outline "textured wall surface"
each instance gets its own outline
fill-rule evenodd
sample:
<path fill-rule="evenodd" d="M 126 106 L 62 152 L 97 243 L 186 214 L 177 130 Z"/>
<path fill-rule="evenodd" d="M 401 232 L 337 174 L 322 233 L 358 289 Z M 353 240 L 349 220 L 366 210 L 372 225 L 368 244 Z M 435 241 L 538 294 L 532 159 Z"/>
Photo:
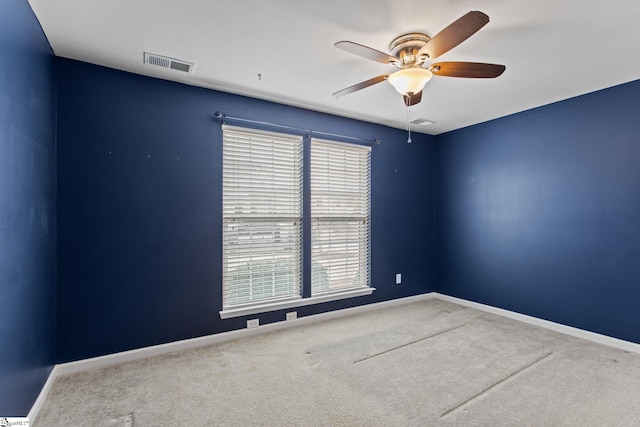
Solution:
<path fill-rule="evenodd" d="M 640 80 L 438 136 L 436 145 L 437 183 L 437 288 L 439 292 L 507 309 L 627 340 L 640 343 L 640 311 L 636 308 L 640 297 L 640 160 Z"/>
<path fill-rule="evenodd" d="M 434 289 L 434 226 L 433 211 L 434 145 L 432 136 L 414 135 L 414 144 L 407 144 L 404 131 L 219 92 L 126 73 L 75 61 L 58 59 L 58 170 L 59 223 L 58 362 L 62 362 L 246 327 L 246 318 L 221 320 L 221 221 L 221 129 L 213 114 L 219 110 L 229 115 L 359 137 L 383 139 L 372 151 L 372 284 L 377 290 L 370 296 L 298 308 L 300 316 L 427 292 Z M 259 315 L 261 324 L 284 320 L 284 311 Z M 396 272 L 403 273 L 403 285 L 393 286 Z"/>
<path fill-rule="evenodd" d="M 50 46 L 26 0 L 5 0 L 0 3 L 0 112 L 0 416 L 26 416 L 55 362 L 56 209 L 55 198 L 55 64 Z"/>

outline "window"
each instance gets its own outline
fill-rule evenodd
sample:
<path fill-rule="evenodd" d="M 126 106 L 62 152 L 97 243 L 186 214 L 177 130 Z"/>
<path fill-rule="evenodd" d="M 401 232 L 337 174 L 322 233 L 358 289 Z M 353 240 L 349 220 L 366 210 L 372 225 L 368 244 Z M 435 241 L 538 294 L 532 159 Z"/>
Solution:
<path fill-rule="evenodd" d="M 349 289 L 368 287 L 369 279 L 370 167 L 370 148 L 351 144 L 345 144 L 312 139 L 311 146 L 311 207 L 312 235 L 311 242 L 312 274 L 311 285 L 312 295 Z"/>
<path fill-rule="evenodd" d="M 310 141 L 298 136 L 252 130 L 224 125 L 223 131 L 223 307 L 220 313 L 222 319 L 350 297 L 371 294 L 369 271 L 370 177 L 370 147 L 314 139 Z M 303 156 L 307 157 L 310 170 L 303 174 Z M 310 240 L 303 241 L 303 229 L 310 233 Z M 303 188 L 310 189 L 309 197 L 304 201 Z M 302 265 L 311 267 L 306 272 Z"/>
<path fill-rule="evenodd" d="M 274 300 L 300 297 L 302 269 L 302 139 L 298 137 L 237 129 L 225 126 L 223 132 L 223 308 Z"/>

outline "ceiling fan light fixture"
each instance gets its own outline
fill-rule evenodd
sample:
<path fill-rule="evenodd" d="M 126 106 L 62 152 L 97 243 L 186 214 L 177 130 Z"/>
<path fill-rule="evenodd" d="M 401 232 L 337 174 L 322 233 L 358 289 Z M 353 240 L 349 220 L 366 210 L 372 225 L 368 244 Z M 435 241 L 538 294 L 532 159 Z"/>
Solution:
<path fill-rule="evenodd" d="M 402 69 L 390 75 L 388 78 L 389 83 L 402 95 L 416 94 L 423 90 L 423 89 L 426 84 L 433 76 L 432 72 L 427 69 L 418 67 L 408 68 Z"/>

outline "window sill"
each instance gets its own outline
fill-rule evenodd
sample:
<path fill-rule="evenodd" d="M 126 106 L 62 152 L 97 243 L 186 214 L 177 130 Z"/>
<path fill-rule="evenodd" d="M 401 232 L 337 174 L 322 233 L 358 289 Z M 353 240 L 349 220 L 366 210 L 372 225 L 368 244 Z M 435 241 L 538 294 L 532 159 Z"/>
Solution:
<path fill-rule="evenodd" d="M 260 304 L 243 307 L 223 309 L 220 313 L 221 319 L 225 319 L 266 312 L 275 311 L 283 309 L 305 306 L 355 297 L 364 296 L 372 294 L 375 288 L 367 287 L 333 293 L 323 294 L 307 298 L 288 299 L 283 301 L 267 302 Z"/>

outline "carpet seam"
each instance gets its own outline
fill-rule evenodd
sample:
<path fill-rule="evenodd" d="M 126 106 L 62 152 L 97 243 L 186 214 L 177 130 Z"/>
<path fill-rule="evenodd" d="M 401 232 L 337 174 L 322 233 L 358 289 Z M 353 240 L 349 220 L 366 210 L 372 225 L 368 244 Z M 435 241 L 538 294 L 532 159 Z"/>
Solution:
<path fill-rule="evenodd" d="M 443 413 L 439 418 L 443 418 L 458 410 L 462 408 L 473 401 L 481 397 L 486 394 L 494 388 L 513 378 L 529 368 L 531 368 L 544 360 L 554 354 L 554 352 L 549 352 L 530 363 L 520 368 L 492 385 L 487 387 L 480 392 L 465 401 Z"/>
<path fill-rule="evenodd" d="M 355 361 L 352 363 L 356 364 L 387 353 L 418 343 L 426 340 L 458 329 L 463 327 L 467 325 L 466 322 L 465 324 L 459 325 L 455 327 L 440 331 L 431 335 L 404 344 L 381 352 L 377 353 Z"/>

